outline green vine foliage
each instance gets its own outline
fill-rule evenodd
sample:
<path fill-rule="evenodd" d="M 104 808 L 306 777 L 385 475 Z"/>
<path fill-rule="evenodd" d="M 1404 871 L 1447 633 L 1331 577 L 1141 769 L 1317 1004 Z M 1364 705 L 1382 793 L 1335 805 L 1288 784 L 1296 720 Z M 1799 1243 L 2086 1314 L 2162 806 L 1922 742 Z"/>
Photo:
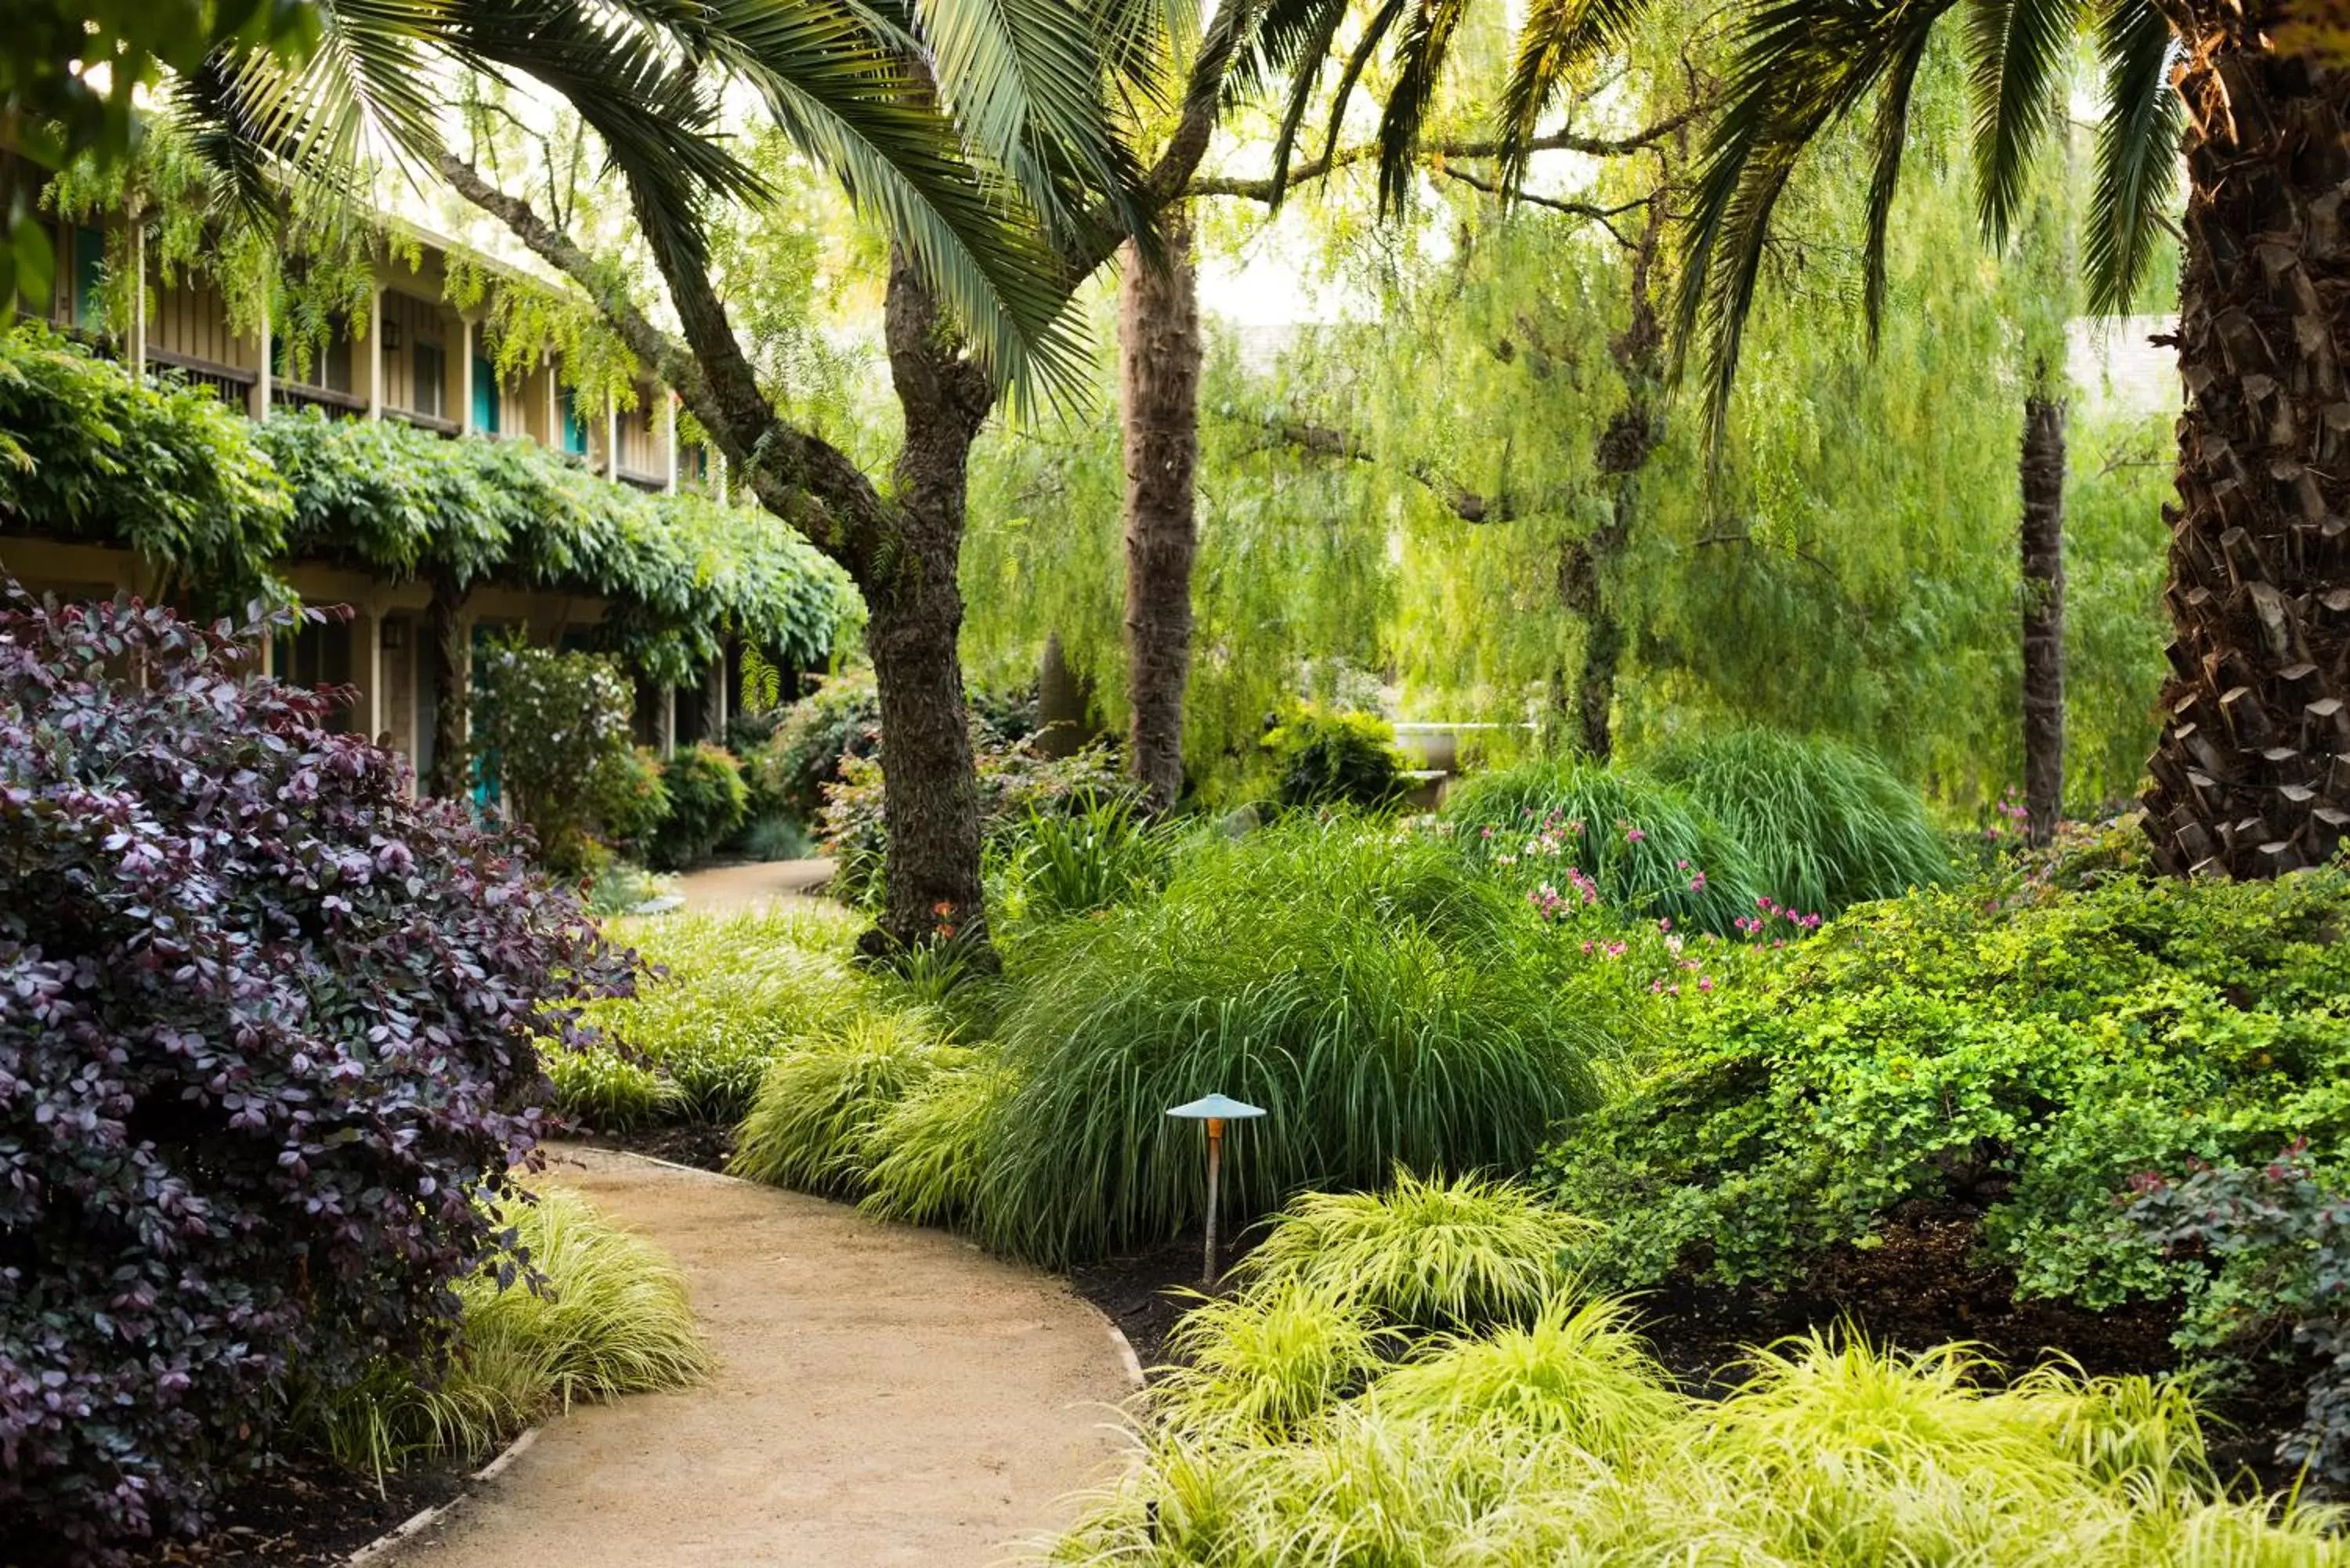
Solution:
<path fill-rule="evenodd" d="M 843 572 L 775 518 L 686 494 L 655 497 L 608 482 L 530 442 L 443 439 L 394 421 L 330 421 L 313 413 L 270 420 L 256 436 L 292 483 L 296 510 L 289 538 L 295 555 L 333 559 L 394 576 L 450 582 L 461 589 L 486 581 L 597 595 L 609 601 L 596 637 L 652 680 L 681 686 L 718 658 L 728 636 L 740 637 L 794 666 L 821 663 L 840 631 L 861 618 L 861 607 Z"/>
<path fill-rule="evenodd" d="M 283 556 L 295 509 L 285 481 L 251 441 L 247 423 L 206 390 L 171 384 L 141 388 L 82 348 L 26 321 L 0 337 L 0 529 L 130 548 L 172 570 L 216 612 L 235 608 L 255 596 L 282 597 L 273 566 Z"/>
<path fill-rule="evenodd" d="M 686 685 L 736 638 L 790 666 L 816 666 L 862 619 L 862 606 L 841 569 L 775 518 L 690 495 L 653 496 L 608 482 L 530 442 L 442 438 L 396 421 L 330 421 L 312 411 L 252 424 L 203 389 L 178 386 L 167 374 L 145 389 L 83 348 L 28 322 L 0 337 L 0 519 L 9 532 L 132 547 L 218 609 L 263 593 L 283 594 L 276 575 L 287 560 L 324 559 L 396 579 L 443 580 L 462 590 L 486 582 L 599 597 L 608 604 L 595 638 L 655 681 Z"/>

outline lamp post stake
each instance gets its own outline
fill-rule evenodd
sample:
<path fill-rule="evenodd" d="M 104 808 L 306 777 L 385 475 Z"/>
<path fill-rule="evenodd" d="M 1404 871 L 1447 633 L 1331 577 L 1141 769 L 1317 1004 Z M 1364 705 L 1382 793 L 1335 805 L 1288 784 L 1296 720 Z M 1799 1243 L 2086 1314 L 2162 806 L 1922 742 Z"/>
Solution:
<path fill-rule="evenodd" d="M 1218 1280 L 1218 1220 L 1221 1152 L 1223 1132 L 1223 1118 L 1210 1117 L 1206 1124 L 1208 1144 L 1207 1205 L 1202 1287 L 1212 1290 Z"/>
<path fill-rule="evenodd" d="M 1207 1179 L 1205 1231 L 1202 1287 L 1212 1289 L 1219 1278 L 1218 1233 L 1222 1145 L 1227 1121 L 1253 1118 L 1266 1115 L 1263 1109 L 1215 1093 L 1167 1112 L 1170 1117 L 1204 1122 L 1207 1139 Z"/>

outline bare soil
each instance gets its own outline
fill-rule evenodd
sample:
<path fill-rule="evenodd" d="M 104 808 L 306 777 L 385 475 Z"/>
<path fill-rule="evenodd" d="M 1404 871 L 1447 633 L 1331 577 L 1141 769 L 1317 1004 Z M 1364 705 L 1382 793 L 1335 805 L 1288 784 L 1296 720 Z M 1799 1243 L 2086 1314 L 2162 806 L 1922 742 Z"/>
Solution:
<path fill-rule="evenodd" d="M 161 1541 L 139 1549 L 130 1559 L 130 1568 L 201 1563 L 205 1568 L 329 1568 L 419 1511 L 444 1502 L 463 1490 L 472 1464 L 421 1467 L 382 1478 L 356 1474 L 321 1457 L 291 1460 L 234 1488 L 221 1499 L 214 1526 L 199 1539 Z"/>
<path fill-rule="evenodd" d="M 394 1553 L 400 1568 L 510 1568 L 517 1562 L 561 1563 L 565 1568 L 739 1568 L 989 1564 L 1014 1544 L 1067 1522 L 1069 1492 L 1113 1478 L 1125 1449 L 1110 1408 L 1128 1392 L 1122 1364 L 1101 1317 L 1055 1278 L 994 1260 L 943 1232 L 878 1225 L 846 1206 L 582 1147 L 555 1149 L 546 1179 L 578 1189 L 608 1217 L 655 1240 L 684 1270 L 719 1367 L 705 1386 L 578 1410 L 547 1428 L 530 1451 L 443 1523 Z"/>

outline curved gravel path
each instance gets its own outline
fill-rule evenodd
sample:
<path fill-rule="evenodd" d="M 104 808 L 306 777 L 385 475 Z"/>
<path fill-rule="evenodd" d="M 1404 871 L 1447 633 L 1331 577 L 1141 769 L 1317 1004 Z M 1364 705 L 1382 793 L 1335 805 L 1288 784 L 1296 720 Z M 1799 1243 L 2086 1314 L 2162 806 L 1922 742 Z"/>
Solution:
<path fill-rule="evenodd" d="M 1104 1318 L 1054 1278 L 997 1261 L 942 1232 L 875 1224 L 844 1205 L 603 1151 L 562 1146 L 552 1151 L 548 1179 L 581 1191 L 607 1215 L 656 1241 L 684 1269 L 719 1367 L 704 1386 L 581 1409 L 546 1427 L 528 1451 L 442 1523 L 380 1560 L 407 1568 L 727 1568 L 981 1565 L 1003 1561 L 1019 1542 L 1066 1521 L 1066 1494 L 1112 1475 L 1124 1446 L 1107 1407 L 1128 1393 L 1126 1369 Z"/>

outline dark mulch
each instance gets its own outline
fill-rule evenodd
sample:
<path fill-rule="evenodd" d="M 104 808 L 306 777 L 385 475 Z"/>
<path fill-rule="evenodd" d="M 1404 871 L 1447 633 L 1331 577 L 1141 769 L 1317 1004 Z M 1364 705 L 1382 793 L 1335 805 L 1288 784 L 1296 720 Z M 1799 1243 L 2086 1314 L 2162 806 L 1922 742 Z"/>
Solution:
<path fill-rule="evenodd" d="M 266 1564 L 268 1568 L 328 1568 L 422 1510 L 443 1504 L 463 1491 L 473 1465 L 426 1466 L 385 1477 L 380 1490 L 374 1477 L 358 1475 L 322 1458 L 295 1460 L 241 1485 L 222 1499 L 214 1527 L 202 1538 L 157 1542 L 131 1556 L 132 1568 L 154 1568 L 165 1564 L 203 1564 L 216 1568 Z"/>
<path fill-rule="evenodd" d="M 2177 1303 L 2134 1303 L 2104 1313 L 2014 1296 L 2013 1273 L 1974 1260 L 1975 1218 L 1963 1212 L 1919 1209 L 1887 1224 L 1872 1248 L 1837 1248 L 1795 1289 L 1727 1288 L 1680 1274 L 1639 1300 L 1645 1331 L 1664 1366 L 1692 1394 L 1719 1398 L 1737 1386 L 1746 1351 L 1794 1334 L 1853 1324 L 1874 1341 L 1917 1349 L 1963 1340 L 2001 1366 L 2018 1372 L 2061 1355 L 2091 1375 L 2159 1374 L 2176 1366 Z M 1147 1369 L 1167 1362 L 1166 1338 L 1192 1303 L 1202 1262 L 1197 1236 L 1153 1250 L 1071 1270 L 1071 1285 L 1119 1325 Z M 2303 1400 L 2298 1378 L 2286 1367 L 2262 1367 L 2251 1385 L 2207 1407 L 2213 1458 L 2221 1474 L 2247 1476 L 2272 1492 L 2291 1487 L 2293 1478 L 2272 1459 L 2277 1438 L 2299 1421 Z"/>
<path fill-rule="evenodd" d="M 634 1130 L 624 1134 L 606 1135 L 587 1127 L 572 1128 L 564 1135 L 595 1147 L 640 1154 L 702 1169 L 723 1172 L 733 1150 L 734 1130 L 732 1125 L 713 1122 L 694 1122 Z"/>

